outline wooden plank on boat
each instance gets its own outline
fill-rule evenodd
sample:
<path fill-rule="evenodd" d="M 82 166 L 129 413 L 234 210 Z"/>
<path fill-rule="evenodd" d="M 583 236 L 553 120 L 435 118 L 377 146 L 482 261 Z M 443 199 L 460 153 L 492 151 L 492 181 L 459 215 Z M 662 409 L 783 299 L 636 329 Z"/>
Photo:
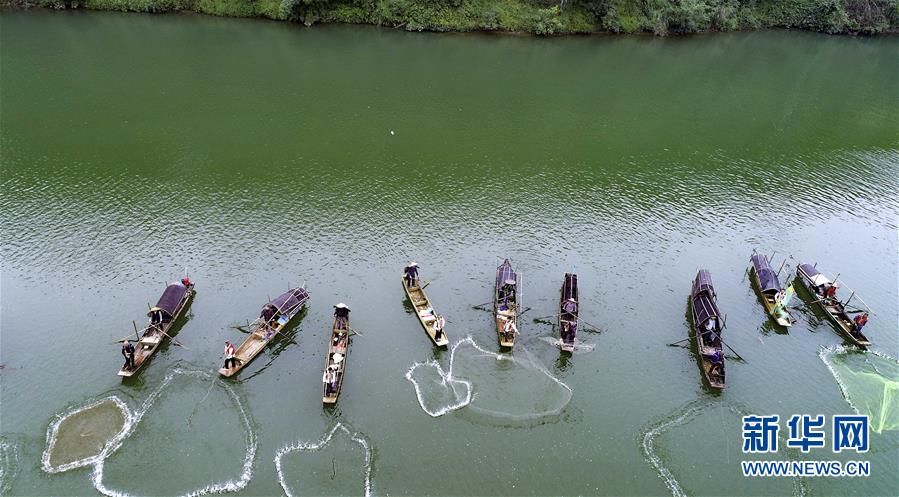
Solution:
<path fill-rule="evenodd" d="M 444 328 L 440 338 L 436 338 L 435 323 L 440 316 L 434 309 L 424 290 L 420 284 L 411 288 L 407 286 L 405 277 L 401 281 L 407 297 L 413 308 L 416 316 L 428 336 L 434 344 L 439 347 L 446 347 L 449 343 L 448 337 Z"/>
<path fill-rule="evenodd" d="M 325 359 L 322 381 L 322 402 L 326 405 L 336 404 L 344 380 L 350 342 L 349 333 L 350 329 L 348 317 L 344 323 L 335 316 L 328 342 L 328 352 Z"/>
<path fill-rule="evenodd" d="M 270 322 L 266 322 L 260 318 L 251 323 L 251 331 L 249 335 L 235 351 L 236 364 L 229 368 L 222 367 L 218 369 L 218 373 L 225 377 L 231 377 L 235 375 L 264 350 L 267 345 L 284 330 L 294 317 L 301 312 L 309 298 L 309 292 L 304 287 L 297 287 L 289 290 L 267 303 L 275 307 L 274 317 Z"/>
<path fill-rule="evenodd" d="M 134 368 L 121 367 L 117 374 L 122 377 L 132 377 L 145 365 L 154 354 L 172 329 L 195 293 L 194 284 L 186 276 L 182 281 L 168 285 L 158 301 L 156 306 L 149 309 L 148 316 L 158 313 L 162 320 L 158 323 L 149 325 L 137 333 L 141 339 L 135 341 Z"/>

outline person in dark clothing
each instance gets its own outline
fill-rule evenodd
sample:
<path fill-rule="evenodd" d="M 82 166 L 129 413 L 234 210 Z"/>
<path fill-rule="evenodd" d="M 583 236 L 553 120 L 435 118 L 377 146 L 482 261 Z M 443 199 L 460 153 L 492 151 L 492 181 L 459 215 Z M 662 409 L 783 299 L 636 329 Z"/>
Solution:
<path fill-rule="evenodd" d="M 348 321 L 350 310 L 344 303 L 338 303 L 335 307 L 334 315 L 337 320 L 336 325 L 338 329 L 348 329 Z"/>
<path fill-rule="evenodd" d="M 500 300 L 507 303 L 511 302 L 515 302 L 515 280 L 511 279 L 507 279 L 501 288 L 500 293 Z"/>
<path fill-rule="evenodd" d="M 564 315 L 562 319 L 573 320 L 577 311 L 577 302 L 573 298 L 569 298 L 562 304 L 562 308 Z"/>
<path fill-rule="evenodd" d="M 404 268 L 405 280 L 407 288 L 412 288 L 417 285 L 418 279 L 418 264 L 414 261 Z"/>
<path fill-rule="evenodd" d="M 269 325 L 275 317 L 277 310 L 274 305 L 269 303 L 264 306 L 260 315 L 260 317 L 266 325 Z"/>
<path fill-rule="evenodd" d="M 162 324 L 163 320 L 163 311 L 158 308 L 153 308 L 150 312 L 150 323 L 154 326 L 158 326 Z"/>
<path fill-rule="evenodd" d="M 135 365 L 134 361 L 135 351 L 135 347 L 130 341 L 126 340 L 123 345 L 122 349 L 122 353 L 125 358 L 125 363 L 123 367 L 125 369 L 130 370 L 134 369 Z"/>
<path fill-rule="evenodd" d="M 715 350 L 715 352 L 710 356 L 711 364 L 709 371 L 709 376 L 716 375 L 724 376 L 724 368 L 723 357 L 720 350 Z"/>

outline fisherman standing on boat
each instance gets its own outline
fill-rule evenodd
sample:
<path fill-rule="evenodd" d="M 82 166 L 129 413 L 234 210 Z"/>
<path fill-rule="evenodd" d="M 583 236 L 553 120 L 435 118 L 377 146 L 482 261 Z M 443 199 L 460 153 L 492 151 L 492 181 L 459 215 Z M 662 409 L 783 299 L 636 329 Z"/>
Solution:
<path fill-rule="evenodd" d="M 134 360 L 135 352 L 135 347 L 129 340 L 125 340 L 122 349 L 122 353 L 125 358 L 125 363 L 123 368 L 127 370 L 132 370 L 135 366 Z"/>
<path fill-rule="evenodd" d="M 577 304 L 574 298 L 567 298 L 562 307 L 563 312 L 567 315 L 567 320 L 572 320 L 574 317 L 574 315 L 577 311 Z"/>
<path fill-rule="evenodd" d="M 158 327 L 163 321 L 163 313 L 161 309 L 157 307 L 155 307 L 150 310 L 150 324 L 155 327 Z"/>
<path fill-rule="evenodd" d="M 404 269 L 405 279 L 407 288 L 414 288 L 418 283 L 418 264 L 413 261 L 408 264 Z"/>
<path fill-rule="evenodd" d="M 441 340 L 443 336 L 443 331 L 445 324 L 445 318 L 441 315 L 437 315 L 433 327 L 435 334 L 434 338 L 436 342 L 437 341 Z"/>
<path fill-rule="evenodd" d="M 854 333 L 860 335 L 863 327 L 865 326 L 868 320 L 868 312 L 864 312 L 854 317 L 853 330 Z"/>
<path fill-rule="evenodd" d="M 225 341 L 225 356 L 224 369 L 230 369 L 237 366 L 236 350 L 233 344 L 229 341 Z"/>
<path fill-rule="evenodd" d="M 341 302 L 336 305 L 334 315 L 336 319 L 336 327 L 339 329 L 347 329 L 350 310 L 345 304 Z"/>
<path fill-rule="evenodd" d="M 518 332 L 517 328 L 512 318 L 506 318 L 506 322 L 503 328 L 503 331 L 507 338 L 508 339 L 512 339 Z"/>

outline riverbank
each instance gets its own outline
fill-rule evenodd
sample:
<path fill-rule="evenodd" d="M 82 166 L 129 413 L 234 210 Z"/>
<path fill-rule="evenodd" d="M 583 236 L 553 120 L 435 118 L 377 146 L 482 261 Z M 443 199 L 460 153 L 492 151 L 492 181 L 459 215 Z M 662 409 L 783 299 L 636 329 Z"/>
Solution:
<path fill-rule="evenodd" d="M 833 34 L 868 35 L 899 32 L 899 0 L 573 0 L 546 1 L 538 0 L 187 0 L 0 0 L 0 6 L 18 8 L 80 9 L 156 13 L 187 11 L 220 16 L 265 18 L 310 25 L 321 22 L 334 23 L 372 24 L 414 31 L 499 31 L 533 33 L 537 35 L 605 33 L 651 33 L 657 35 L 780 28 L 799 29 Z"/>

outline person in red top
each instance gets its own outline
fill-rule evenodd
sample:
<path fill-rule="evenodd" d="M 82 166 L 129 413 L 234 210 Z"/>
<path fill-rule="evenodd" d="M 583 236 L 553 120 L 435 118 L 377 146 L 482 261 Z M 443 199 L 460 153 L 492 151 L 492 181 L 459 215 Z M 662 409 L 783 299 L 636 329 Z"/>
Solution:
<path fill-rule="evenodd" d="M 188 276 L 186 276 L 181 279 L 182 286 L 183 284 L 185 287 L 189 287 L 192 283 Z"/>
<path fill-rule="evenodd" d="M 854 331 L 861 332 L 862 329 L 866 324 L 868 320 L 868 313 L 861 313 L 854 318 Z"/>
<path fill-rule="evenodd" d="M 229 341 L 225 341 L 226 346 L 225 349 L 225 357 L 224 369 L 230 369 L 236 367 L 238 359 L 235 356 L 236 351 L 234 345 Z M 229 367 L 229 363 L 232 365 Z"/>

